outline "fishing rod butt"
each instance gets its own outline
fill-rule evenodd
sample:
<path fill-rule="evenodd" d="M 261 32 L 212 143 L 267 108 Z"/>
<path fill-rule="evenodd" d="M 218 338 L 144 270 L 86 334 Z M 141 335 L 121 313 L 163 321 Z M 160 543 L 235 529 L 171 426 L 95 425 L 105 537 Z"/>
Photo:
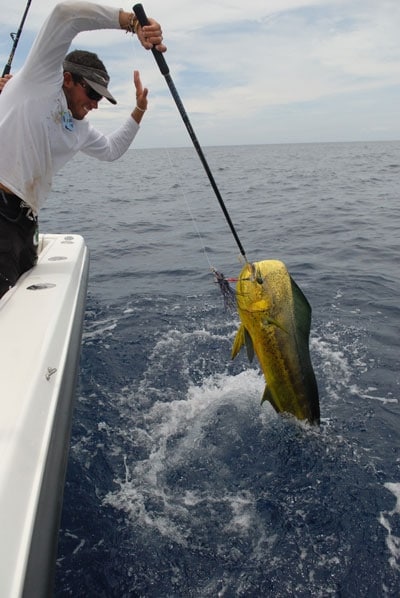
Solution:
<path fill-rule="evenodd" d="M 157 49 L 153 47 L 152 52 L 162 74 L 165 76 L 169 74 L 169 68 L 162 53 L 157 50 Z M 139 22 L 142 27 L 150 24 L 142 4 L 138 3 L 133 6 L 133 10 Z"/>

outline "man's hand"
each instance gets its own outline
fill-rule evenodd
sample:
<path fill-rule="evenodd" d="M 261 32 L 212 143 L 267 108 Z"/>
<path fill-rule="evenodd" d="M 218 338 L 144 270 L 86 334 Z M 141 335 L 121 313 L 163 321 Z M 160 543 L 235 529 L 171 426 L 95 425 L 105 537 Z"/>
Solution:
<path fill-rule="evenodd" d="M 132 113 L 132 118 L 139 124 L 142 119 L 147 108 L 148 100 L 147 102 L 148 89 L 142 85 L 140 77 L 139 71 L 135 70 L 133 79 L 136 90 L 136 106 Z"/>
<path fill-rule="evenodd" d="M 153 19 L 149 17 L 149 25 L 143 26 L 139 25 L 137 29 L 137 36 L 143 47 L 149 50 L 155 47 L 158 51 L 163 52 L 167 50 L 166 46 L 162 42 L 163 38 L 160 24 Z"/>
<path fill-rule="evenodd" d="M 0 92 L 1 92 L 6 84 L 12 77 L 12 75 L 10 74 L 8 74 L 3 77 L 0 77 Z"/>

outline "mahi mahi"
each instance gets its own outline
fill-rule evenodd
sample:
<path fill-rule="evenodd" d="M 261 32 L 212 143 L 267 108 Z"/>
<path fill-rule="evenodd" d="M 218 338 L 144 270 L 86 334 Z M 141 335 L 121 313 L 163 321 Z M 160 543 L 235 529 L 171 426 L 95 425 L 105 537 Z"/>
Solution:
<path fill-rule="evenodd" d="M 242 346 L 246 347 L 249 360 L 252 361 L 255 353 L 261 366 L 266 382 L 262 403 L 267 399 L 278 413 L 286 412 L 301 420 L 306 420 L 313 424 L 319 424 L 320 416 L 318 389 L 309 352 L 309 340 L 311 321 L 311 308 L 305 296 L 289 274 L 286 267 L 280 260 L 266 260 L 251 264 L 247 262 L 241 271 L 236 288 L 236 301 L 241 324 L 234 341 L 232 352 L 232 359 L 237 355 Z"/>

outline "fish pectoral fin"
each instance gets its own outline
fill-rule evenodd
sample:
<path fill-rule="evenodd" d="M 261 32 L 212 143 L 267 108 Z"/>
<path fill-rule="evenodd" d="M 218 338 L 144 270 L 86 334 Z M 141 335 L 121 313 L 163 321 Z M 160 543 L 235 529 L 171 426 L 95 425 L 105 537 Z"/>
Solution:
<path fill-rule="evenodd" d="M 265 316 L 263 319 L 263 326 L 266 328 L 267 325 L 273 325 L 277 327 L 287 334 L 289 334 L 288 332 L 280 323 L 273 319 L 268 317 L 269 316 Z"/>
<path fill-rule="evenodd" d="M 254 357 L 254 349 L 252 340 L 248 332 L 242 323 L 235 337 L 231 353 L 231 359 L 235 358 L 243 346 L 246 346 L 247 355 L 250 362 L 251 363 Z"/>
<path fill-rule="evenodd" d="M 243 324 L 241 324 L 236 334 L 232 348 L 231 353 L 231 359 L 234 359 L 240 351 L 241 349 L 245 344 L 244 332 L 245 330 Z"/>

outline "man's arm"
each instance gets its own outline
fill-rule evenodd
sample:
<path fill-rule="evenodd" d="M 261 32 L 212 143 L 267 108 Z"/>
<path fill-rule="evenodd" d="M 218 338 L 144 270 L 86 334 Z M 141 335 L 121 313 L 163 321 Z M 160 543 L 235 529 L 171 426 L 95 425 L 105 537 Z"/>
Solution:
<path fill-rule="evenodd" d="M 57 86 L 62 84 L 62 62 L 75 36 L 80 32 L 104 29 L 121 29 L 130 31 L 132 21 L 135 17 L 132 12 L 126 12 L 113 7 L 77 0 L 67 0 L 56 5 L 43 25 L 33 45 L 22 69 L 25 80 L 29 79 L 33 85 L 46 83 Z M 154 45 L 162 51 L 167 50 L 162 43 L 162 34 L 160 25 L 153 19 L 149 19 L 150 25 L 142 28 L 138 25 L 137 30 L 138 38 L 145 49 L 150 49 Z"/>

